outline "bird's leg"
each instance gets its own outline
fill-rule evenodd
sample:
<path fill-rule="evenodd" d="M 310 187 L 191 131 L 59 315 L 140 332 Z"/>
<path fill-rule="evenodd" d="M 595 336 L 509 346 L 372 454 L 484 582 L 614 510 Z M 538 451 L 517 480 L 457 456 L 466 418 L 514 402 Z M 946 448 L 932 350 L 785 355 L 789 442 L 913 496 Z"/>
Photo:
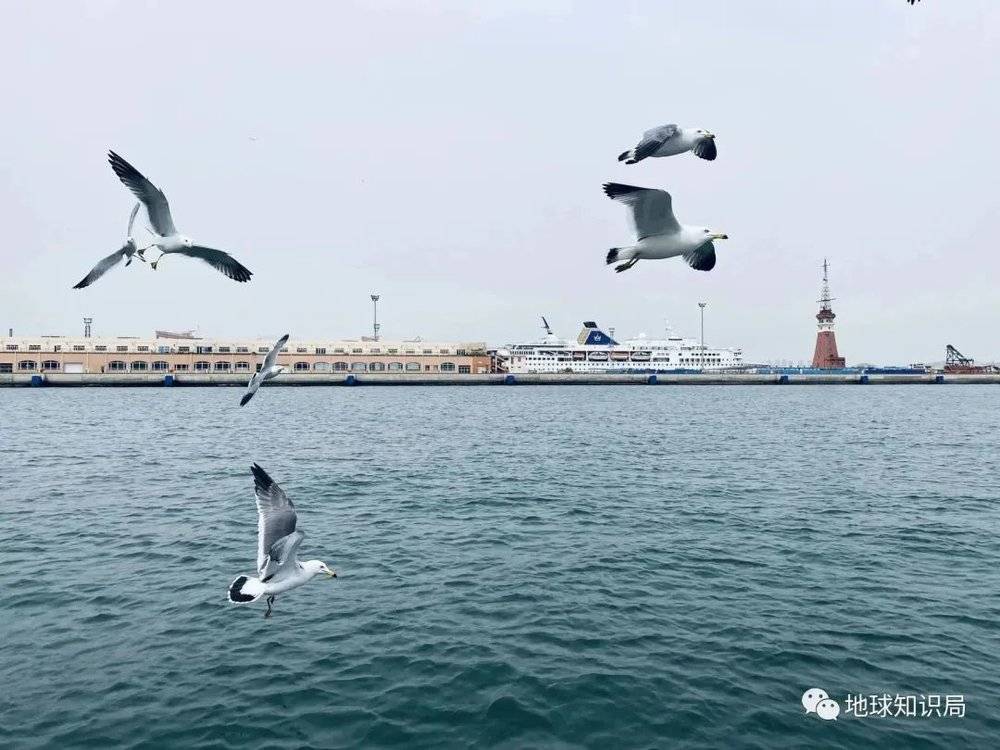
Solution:
<path fill-rule="evenodd" d="M 620 273 L 627 270 L 631 268 L 638 262 L 639 258 L 632 258 L 626 262 L 615 267 L 616 273 Z"/>
<path fill-rule="evenodd" d="M 272 613 L 272 605 L 275 599 L 274 595 L 269 595 L 266 600 L 267 604 L 267 609 L 264 615 L 265 619 L 271 617 Z"/>

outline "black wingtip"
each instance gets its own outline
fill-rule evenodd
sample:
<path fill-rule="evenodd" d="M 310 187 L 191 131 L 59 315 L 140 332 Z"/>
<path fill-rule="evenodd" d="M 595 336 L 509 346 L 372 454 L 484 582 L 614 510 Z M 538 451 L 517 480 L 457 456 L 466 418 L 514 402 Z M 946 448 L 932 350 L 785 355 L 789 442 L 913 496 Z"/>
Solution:
<path fill-rule="evenodd" d="M 621 153 L 618 157 L 618 161 L 620 162 L 624 161 L 629 158 L 630 151 L 626 151 Z"/>
<path fill-rule="evenodd" d="M 645 190 L 645 188 L 621 184 L 619 183 L 610 182 L 603 185 L 603 190 L 608 197 L 614 199 L 620 196 L 639 191 Z"/>
<path fill-rule="evenodd" d="M 89 284 L 85 278 L 84 280 L 82 280 L 72 287 L 74 289 L 81 289 L 87 287 Z"/>
<path fill-rule="evenodd" d="M 606 257 L 606 264 L 610 265 L 618 260 L 619 248 L 612 248 L 608 250 Z"/>
<path fill-rule="evenodd" d="M 251 471 L 254 477 L 255 483 L 255 489 L 263 491 L 267 491 L 274 483 L 273 481 L 266 471 L 256 463 L 251 465 Z"/>
<path fill-rule="evenodd" d="M 240 401 L 240 406 L 242 407 L 246 405 L 250 401 L 254 394 L 252 393 L 248 393 L 243 395 Z"/>

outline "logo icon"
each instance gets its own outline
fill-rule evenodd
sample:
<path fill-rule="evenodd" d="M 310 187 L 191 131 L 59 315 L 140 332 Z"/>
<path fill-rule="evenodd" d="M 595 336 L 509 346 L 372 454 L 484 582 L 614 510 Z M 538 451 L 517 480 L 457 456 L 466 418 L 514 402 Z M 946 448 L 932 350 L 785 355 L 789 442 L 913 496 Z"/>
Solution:
<path fill-rule="evenodd" d="M 818 688 L 811 688 L 804 692 L 801 699 L 801 702 L 807 713 L 814 713 L 824 720 L 835 720 L 840 712 L 840 707 L 838 702 L 830 698 L 828 694 L 825 690 Z"/>

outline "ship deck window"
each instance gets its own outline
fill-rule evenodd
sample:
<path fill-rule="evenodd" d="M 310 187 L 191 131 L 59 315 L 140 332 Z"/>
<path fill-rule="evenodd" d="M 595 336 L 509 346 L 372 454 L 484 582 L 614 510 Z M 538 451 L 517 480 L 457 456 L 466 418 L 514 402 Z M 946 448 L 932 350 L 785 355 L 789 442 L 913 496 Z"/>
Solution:
<path fill-rule="evenodd" d="M 231 366 L 230 362 L 226 361 L 216 361 L 214 368 L 217 371 L 229 371 Z"/>
<path fill-rule="evenodd" d="M 42 370 L 60 370 L 61 368 L 60 363 L 56 361 L 52 360 L 42 361 Z"/>
<path fill-rule="evenodd" d="M 294 363 L 294 371 L 299 372 L 310 371 L 310 365 L 308 362 L 300 361 Z"/>
<path fill-rule="evenodd" d="M 189 369 L 189 365 L 185 363 L 180 363 L 182 364 L 176 364 L 174 368 L 176 372 L 177 371 L 186 371 Z"/>
<path fill-rule="evenodd" d="M 459 374 L 471 374 L 471 366 L 467 365 L 459 365 L 458 370 Z"/>
<path fill-rule="evenodd" d="M 5 347 L 7 351 L 17 351 L 19 347 L 18 346 L 17 344 L 7 344 L 6 347 Z"/>
<path fill-rule="evenodd" d="M 13 367 L 11 363 L 0 363 L 0 374 L 7 374 L 12 373 Z"/>
<path fill-rule="evenodd" d="M 369 371 L 385 371 L 385 364 L 381 362 L 371 362 L 369 366 Z"/>
<path fill-rule="evenodd" d="M 128 368 L 124 361 L 114 360 L 108 363 L 108 370 L 114 372 L 120 371 L 124 371 Z"/>
<path fill-rule="evenodd" d="M 341 372 L 346 371 L 350 368 L 347 362 L 339 361 L 335 362 L 333 367 L 334 371 Z"/>
<path fill-rule="evenodd" d="M 332 367 L 330 363 L 321 361 L 313 363 L 313 370 L 319 372 L 328 372 L 332 371 Z"/>
<path fill-rule="evenodd" d="M 167 371 L 169 368 L 169 364 L 165 361 L 160 360 L 152 362 L 152 371 Z"/>
<path fill-rule="evenodd" d="M 238 372 L 246 372 L 250 370 L 250 366 L 248 362 L 244 361 L 237 361 L 234 368 Z"/>
<path fill-rule="evenodd" d="M 131 364 L 132 371 L 144 371 L 148 370 L 148 364 L 144 361 L 133 361 Z"/>
<path fill-rule="evenodd" d="M 403 371 L 403 363 L 399 362 L 390 362 L 386 368 L 390 371 Z"/>
<path fill-rule="evenodd" d="M 440 364 L 440 371 L 445 372 L 455 372 L 456 366 L 453 362 L 445 362 Z"/>
<path fill-rule="evenodd" d="M 408 372 L 420 371 L 421 367 L 420 363 L 416 362 L 408 362 L 405 367 Z"/>
<path fill-rule="evenodd" d="M 198 361 L 194 363 L 194 371 L 206 371 L 210 370 L 211 366 L 210 362 L 204 361 Z"/>
<path fill-rule="evenodd" d="M 351 370 L 354 371 L 363 372 L 368 368 L 364 362 L 355 362 L 351 364 Z"/>

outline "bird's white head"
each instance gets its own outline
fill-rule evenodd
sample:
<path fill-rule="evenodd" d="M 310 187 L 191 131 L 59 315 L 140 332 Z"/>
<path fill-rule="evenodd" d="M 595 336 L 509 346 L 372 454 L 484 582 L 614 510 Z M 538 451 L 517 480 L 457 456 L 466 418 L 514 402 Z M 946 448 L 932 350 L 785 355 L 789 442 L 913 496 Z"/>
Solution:
<path fill-rule="evenodd" d="M 182 244 L 186 247 L 191 247 L 193 244 L 192 240 L 188 237 L 184 236 L 181 241 L 182 241 Z"/>
<path fill-rule="evenodd" d="M 337 576 L 336 572 L 328 567 L 325 563 L 319 560 L 310 560 L 303 563 L 303 567 L 314 576 L 321 574 L 325 574 L 329 578 L 336 578 Z"/>
<path fill-rule="evenodd" d="M 703 137 L 715 139 L 715 135 L 709 131 L 702 129 L 697 129 L 696 132 L 698 136 Z"/>

